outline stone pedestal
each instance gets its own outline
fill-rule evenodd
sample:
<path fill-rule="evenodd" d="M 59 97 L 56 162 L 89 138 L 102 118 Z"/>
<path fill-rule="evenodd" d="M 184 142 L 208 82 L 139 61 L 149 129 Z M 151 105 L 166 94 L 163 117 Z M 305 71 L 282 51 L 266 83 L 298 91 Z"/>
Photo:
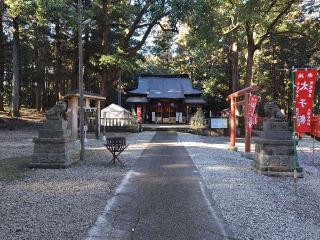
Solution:
<path fill-rule="evenodd" d="M 34 147 L 34 152 L 30 166 L 34 168 L 65 168 L 80 159 L 76 157 L 77 149 L 73 138 L 71 138 L 71 131 L 67 129 L 67 121 L 61 118 L 56 119 L 49 119 L 44 123 L 43 127 L 39 132 L 39 136 L 33 140 L 35 144 Z"/>
<path fill-rule="evenodd" d="M 298 177 L 302 177 L 302 168 L 298 166 L 298 161 L 294 153 L 294 147 L 292 135 L 292 131 L 289 131 L 288 124 L 287 122 L 271 118 L 263 123 L 263 131 L 259 139 L 255 140 L 255 152 L 253 166 L 259 173 L 267 175 L 278 176 L 293 176 L 295 164 L 297 169 Z"/>

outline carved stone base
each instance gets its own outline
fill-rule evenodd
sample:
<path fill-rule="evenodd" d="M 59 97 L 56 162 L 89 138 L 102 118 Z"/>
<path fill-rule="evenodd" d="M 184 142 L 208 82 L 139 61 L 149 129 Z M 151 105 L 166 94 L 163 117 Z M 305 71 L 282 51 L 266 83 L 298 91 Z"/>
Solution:
<path fill-rule="evenodd" d="M 261 174 L 273 176 L 293 176 L 294 172 L 294 169 L 296 169 L 298 174 L 296 175 L 299 177 L 303 177 L 303 171 L 301 167 L 299 167 L 297 159 L 295 155 L 293 142 L 292 137 L 292 133 L 288 130 L 288 126 L 286 122 L 281 122 L 273 120 L 266 120 L 263 125 L 263 133 L 261 134 L 261 138 L 255 141 L 255 148 L 254 161 L 252 165 L 255 170 Z"/>
<path fill-rule="evenodd" d="M 234 151 L 238 151 L 238 147 L 234 146 L 230 146 L 229 145 L 228 150 Z"/>
<path fill-rule="evenodd" d="M 271 169 L 263 169 L 253 166 L 254 167 L 253 169 L 258 173 L 262 175 L 270 176 L 281 177 L 294 177 L 294 171 L 275 171 Z M 303 171 L 301 167 L 297 168 L 297 178 L 303 178 Z"/>
<path fill-rule="evenodd" d="M 78 150 L 74 140 L 70 136 L 70 132 L 67 128 L 67 123 L 62 119 L 54 120 L 49 120 L 45 123 L 44 123 L 43 127 L 39 132 L 39 137 L 34 139 L 34 151 L 30 167 L 35 168 L 65 168 L 78 161 L 79 157 L 77 156 Z"/>

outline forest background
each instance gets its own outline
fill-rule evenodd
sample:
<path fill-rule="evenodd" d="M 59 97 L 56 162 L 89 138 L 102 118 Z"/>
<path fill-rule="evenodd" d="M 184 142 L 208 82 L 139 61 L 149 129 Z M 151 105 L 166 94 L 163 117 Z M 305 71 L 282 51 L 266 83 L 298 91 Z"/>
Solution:
<path fill-rule="evenodd" d="M 291 88 L 288 70 L 292 67 L 318 67 L 320 59 L 320 24 L 319 19 L 320 1 L 316 0 L 303 1 L 293 0 L 143 0 L 83 0 L 84 26 L 83 36 L 84 56 L 84 86 L 86 91 L 103 94 L 107 100 L 105 104 L 116 102 L 118 90 L 122 91 L 123 104 L 128 90 L 136 87 L 138 76 L 142 73 L 167 74 L 189 74 L 195 87 L 201 89 L 207 101 L 207 109 L 218 111 L 228 107 L 226 96 L 232 92 L 253 84 L 258 84 L 261 90 L 259 93 L 264 101 L 276 100 L 287 113 L 291 106 Z M 78 88 L 78 0 L 0 0 L 0 111 L 11 105 L 11 116 L 19 116 L 19 107 L 35 108 L 41 112 L 53 106 L 67 91 Z"/>

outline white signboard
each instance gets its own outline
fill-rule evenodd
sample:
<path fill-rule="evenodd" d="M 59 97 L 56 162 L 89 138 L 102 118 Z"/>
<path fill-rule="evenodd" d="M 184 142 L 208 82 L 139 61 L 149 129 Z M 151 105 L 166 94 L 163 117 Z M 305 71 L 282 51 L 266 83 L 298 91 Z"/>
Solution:
<path fill-rule="evenodd" d="M 181 111 L 179 114 L 179 123 L 183 123 L 183 116 Z"/>
<path fill-rule="evenodd" d="M 179 120 L 179 118 L 180 112 L 176 112 L 176 122 L 180 121 Z"/>
<path fill-rule="evenodd" d="M 152 122 L 155 122 L 155 112 L 152 112 Z"/>
<path fill-rule="evenodd" d="M 226 118 L 211 118 L 211 125 L 210 123 L 211 128 L 215 129 L 224 128 L 228 128 L 228 119 Z"/>

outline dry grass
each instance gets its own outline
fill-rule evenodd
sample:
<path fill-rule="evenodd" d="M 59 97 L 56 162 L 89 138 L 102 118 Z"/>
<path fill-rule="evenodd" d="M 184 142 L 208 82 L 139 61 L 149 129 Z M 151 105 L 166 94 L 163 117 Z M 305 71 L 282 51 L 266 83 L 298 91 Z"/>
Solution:
<path fill-rule="evenodd" d="M 9 113 L 10 111 L 9 107 L 7 106 L 5 106 L 5 111 L 0 111 L 0 118 L 7 120 L 14 119 L 21 120 L 29 122 L 40 122 L 44 120 L 45 118 L 44 114 L 43 113 L 39 113 L 36 109 L 31 109 L 23 107 L 21 107 L 20 112 L 20 114 L 21 116 L 17 118 L 12 118 Z"/>

